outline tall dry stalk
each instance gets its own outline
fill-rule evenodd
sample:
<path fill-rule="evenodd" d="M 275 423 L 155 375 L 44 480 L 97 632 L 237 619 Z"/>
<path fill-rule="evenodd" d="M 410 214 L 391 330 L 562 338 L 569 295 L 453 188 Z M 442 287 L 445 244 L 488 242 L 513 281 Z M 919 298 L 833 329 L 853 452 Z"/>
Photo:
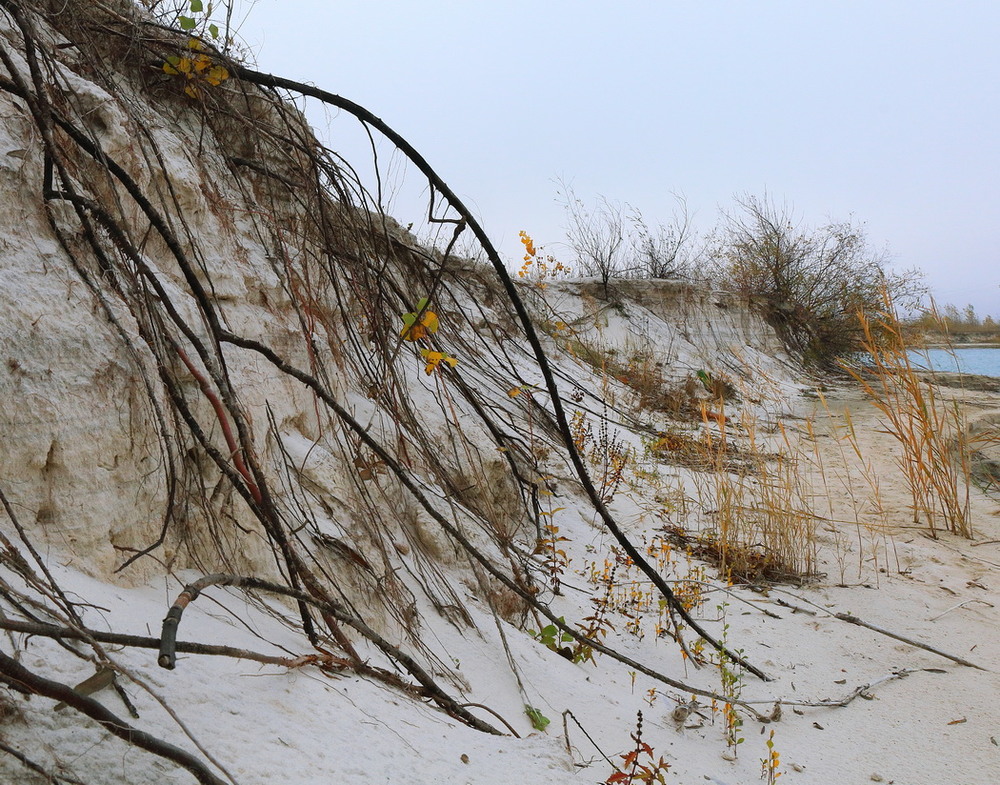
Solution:
<path fill-rule="evenodd" d="M 816 395 L 828 422 L 823 435 L 830 436 L 834 450 L 825 458 L 812 421 L 807 420 L 807 431 L 813 446 L 812 460 L 822 481 L 829 514 L 830 531 L 835 537 L 841 582 L 846 581 L 846 564 L 841 531 L 835 524 L 853 525 L 857 533 L 858 578 L 863 578 L 865 562 L 872 562 L 876 584 L 881 569 L 888 569 L 889 555 L 896 553 L 889 520 L 889 512 L 883 502 L 882 487 L 877 466 L 869 457 L 863 445 L 849 408 L 840 412 L 834 411 L 823 392 L 817 390 Z M 831 486 L 828 475 L 836 479 L 836 487 Z"/>
<path fill-rule="evenodd" d="M 719 431 L 709 428 L 706 409 L 705 448 L 710 469 L 706 483 L 699 483 L 699 497 L 713 506 L 716 525 L 716 541 L 721 569 L 729 578 L 747 580 L 763 579 L 778 580 L 798 579 L 815 573 L 816 555 L 815 527 L 817 519 L 810 501 L 812 493 L 791 442 L 783 432 L 783 443 L 776 452 L 769 452 L 757 437 L 755 419 L 747 413 L 742 417 L 738 429 L 741 435 L 740 460 L 734 464 L 726 418 L 720 414 L 716 419 Z"/>
<path fill-rule="evenodd" d="M 897 460 L 911 494 L 915 523 L 926 525 L 935 538 L 942 525 L 949 532 L 969 538 L 973 536 L 969 504 L 969 456 L 965 436 L 965 418 L 958 401 L 941 401 L 933 385 L 922 380 L 911 363 L 895 309 L 887 296 L 884 300 L 884 310 L 875 322 L 865 313 L 859 315 L 864 337 L 865 362 L 862 368 L 847 367 L 882 415 L 886 431 L 900 443 L 902 450 Z"/>

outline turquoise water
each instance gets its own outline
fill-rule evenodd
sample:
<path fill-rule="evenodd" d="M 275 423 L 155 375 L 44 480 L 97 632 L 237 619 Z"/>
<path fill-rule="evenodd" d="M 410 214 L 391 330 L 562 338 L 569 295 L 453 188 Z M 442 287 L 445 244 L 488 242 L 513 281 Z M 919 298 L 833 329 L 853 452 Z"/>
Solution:
<path fill-rule="evenodd" d="M 1000 347 L 991 348 L 958 348 L 951 350 L 936 349 L 914 350 L 909 351 L 911 362 L 916 366 L 944 372 L 960 372 L 978 375 L 1000 377 Z"/>

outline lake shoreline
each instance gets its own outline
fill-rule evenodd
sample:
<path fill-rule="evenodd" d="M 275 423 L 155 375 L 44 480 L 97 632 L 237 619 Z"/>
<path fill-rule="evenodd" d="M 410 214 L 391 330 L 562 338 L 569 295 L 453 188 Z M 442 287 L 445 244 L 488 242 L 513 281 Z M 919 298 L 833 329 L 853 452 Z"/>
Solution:
<path fill-rule="evenodd" d="M 969 345 L 940 347 L 934 346 L 908 349 L 910 363 L 921 372 L 925 371 L 946 374 L 959 374 L 977 377 L 989 377 L 1000 380 L 1000 351 L 996 351 L 1000 346 L 990 345 L 981 346 Z"/>
<path fill-rule="evenodd" d="M 971 349 L 1000 349 L 1000 342 L 970 342 L 966 343 L 942 342 L 927 342 L 919 344 L 914 344 L 910 345 L 910 350 L 917 350 L 932 349 L 946 351 L 950 350 Z"/>

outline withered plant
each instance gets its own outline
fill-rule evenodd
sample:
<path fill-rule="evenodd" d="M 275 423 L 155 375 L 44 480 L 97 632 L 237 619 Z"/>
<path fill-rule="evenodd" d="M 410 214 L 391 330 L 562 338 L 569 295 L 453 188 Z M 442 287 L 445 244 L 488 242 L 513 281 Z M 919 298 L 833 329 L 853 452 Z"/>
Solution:
<path fill-rule="evenodd" d="M 886 293 L 883 298 L 883 309 L 877 314 L 859 313 L 864 340 L 865 359 L 863 365 L 847 367 L 882 415 L 886 431 L 900 444 L 901 452 L 897 462 L 910 492 L 914 523 L 925 526 L 933 537 L 942 529 L 969 538 L 973 536 L 969 502 L 970 451 L 966 440 L 967 424 L 960 402 L 941 398 L 934 385 L 924 380 L 911 361 L 897 314 Z"/>

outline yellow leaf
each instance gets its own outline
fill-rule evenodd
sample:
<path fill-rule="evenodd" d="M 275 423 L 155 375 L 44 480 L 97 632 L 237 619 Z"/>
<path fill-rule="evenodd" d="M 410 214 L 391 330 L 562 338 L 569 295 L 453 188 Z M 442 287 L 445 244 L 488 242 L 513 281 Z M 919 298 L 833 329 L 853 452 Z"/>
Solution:
<path fill-rule="evenodd" d="M 192 69 L 192 60 L 187 57 L 181 57 L 177 65 L 177 70 L 181 73 L 190 73 Z"/>
<path fill-rule="evenodd" d="M 170 75 L 179 75 L 179 72 L 176 67 L 169 62 L 165 62 L 163 65 L 163 71 Z"/>
<path fill-rule="evenodd" d="M 425 311 L 422 316 L 419 324 L 414 323 L 416 316 L 414 313 L 405 314 L 403 318 L 406 323 L 401 331 L 401 335 L 405 340 L 413 342 L 421 339 L 427 337 L 428 332 L 435 333 L 439 328 L 439 321 L 436 313 L 429 311 Z"/>
<path fill-rule="evenodd" d="M 519 385 L 518 387 L 514 387 L 507 391 L 507 395 L 511 398 L 515 398 L 523 392 L 523 390 Z"/>
<path fill-rule="evenodd" d="M 206 81 L 215 86 L 229 78 L 229 71 L 224 67 L 216 64 L 209 72 L 206 76 Z"/>
<path fill-rule="evenodd" d="M 419 352 L 426 362 L 425 373 L 428 375 L 432 374 L 438 367 L 441 362 L 445 362 L 454 368 L 459 363 L 457 359 L 442 352 L 423 349 Z"/>
<path fill-rule="evenodd" d="M 185 85 L 184 91 L 188 96 L 194 99 L 200 98 L 200 92 L 197 86 L 193 83 L 190 82 Z"/>
<path fill-rule="evenodd" d="M 409 325 L 405 325 L 401 331 L 401 336 L 407 341 L 414 342 L 426 337 L 427 333 L 423 325 L 417 324 L 411 324 Z"/>

